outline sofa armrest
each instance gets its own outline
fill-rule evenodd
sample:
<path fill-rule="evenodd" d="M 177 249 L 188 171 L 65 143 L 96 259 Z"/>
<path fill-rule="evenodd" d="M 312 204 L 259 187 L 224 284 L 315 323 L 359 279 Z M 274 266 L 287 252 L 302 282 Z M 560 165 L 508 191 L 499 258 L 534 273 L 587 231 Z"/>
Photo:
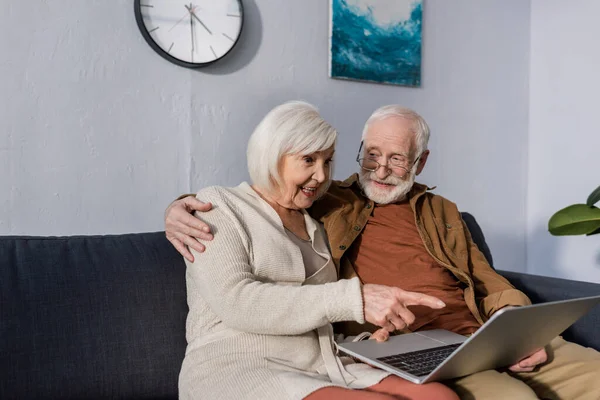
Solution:
<path fill-rule="evenodd" d="M 533 303 L 539 303 L 573 298 L 600 295 L 600 284 L 533 275 L 515 272 L 505 271 L 497 271 L 510 281 L 515 287 L 528 295 Z M 562 334 L 565 339 L 587 347 L 591 347 L 600 351 L 600 307 L 596 307 L 580 319 Z"/>

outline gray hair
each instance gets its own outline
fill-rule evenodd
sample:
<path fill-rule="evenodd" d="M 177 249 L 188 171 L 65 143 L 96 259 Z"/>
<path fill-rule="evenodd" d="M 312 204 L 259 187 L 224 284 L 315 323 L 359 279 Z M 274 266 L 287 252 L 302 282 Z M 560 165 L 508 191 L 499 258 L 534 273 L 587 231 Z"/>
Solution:
<path fill-rule="evenodd" d="M 362 135 L 362 140 L 364 140 L 370 124 L 374 122 L 382 120 L 392 116 L 395 116 L 407 119 L 413 122 L 413 127 L 412 131 L 415 135 L 415 139 L 417 148 L 417 154 L 420 154 L 427 150 L 430 133 L 429 127 L 424 119 L 419 114 L 412 110 L 398 105 L 387 105 L 379 108 L 372 113 L 365 124 Z"/>
<path fill-rule="evenodd" d="M 249 140 L 247 150 L 247 158 L 249 174 L 253 184 L 268 191 L 272 190 L 282 182 L 279 173 L 279 164 L 282 157 L 291 154 L 297 154 L 306 155 L 326 150 L 335 145 L 337 134 L 336 130 L 321 117 L 316 107 L 303 101 L 290 101 L 276 107 L 270 111 L 256 127 Z"/>

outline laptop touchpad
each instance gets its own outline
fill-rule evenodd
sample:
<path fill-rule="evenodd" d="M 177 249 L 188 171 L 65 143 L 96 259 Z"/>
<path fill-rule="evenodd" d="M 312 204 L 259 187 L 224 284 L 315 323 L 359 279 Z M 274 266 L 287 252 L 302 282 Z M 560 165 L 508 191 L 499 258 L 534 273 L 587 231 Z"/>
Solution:
<path fill-rule="evenodd" d="M 441 342 L 440 344 L 452 344 L 461 343 L 467 340 L 466 336 L 461 335 L 445 330 L 436 329 L 436 330 L 425 331 L 417 332 L 416 334 L 427 337 L 434 340 Z"/>

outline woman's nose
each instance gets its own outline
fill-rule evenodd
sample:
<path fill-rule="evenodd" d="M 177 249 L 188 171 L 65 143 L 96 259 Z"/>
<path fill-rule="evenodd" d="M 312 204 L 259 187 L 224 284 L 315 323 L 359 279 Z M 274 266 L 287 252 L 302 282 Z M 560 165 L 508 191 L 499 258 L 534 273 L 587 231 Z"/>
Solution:
<path fill-rule="evenodd" d="M 327 174 L 323 165 L 319 165 L 321 166 L 317 166 L 315 171 L 313 175 L 313 179 L 320 183 L 324 182 L 327 178 Z"/>

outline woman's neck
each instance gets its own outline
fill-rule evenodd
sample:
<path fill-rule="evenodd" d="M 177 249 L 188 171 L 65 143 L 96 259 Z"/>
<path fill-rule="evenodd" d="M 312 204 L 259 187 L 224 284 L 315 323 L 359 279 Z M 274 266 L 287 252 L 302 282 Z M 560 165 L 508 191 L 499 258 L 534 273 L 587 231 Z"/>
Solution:
<path fill-rule="evenodd" d="M 258 193 L 260 197 L 264 200 L 273 208 L 280 218 L 284 227 L 300 238 L 306 240 L 311 239 L 307 232 L 304 217 L 302 210 L 285 207 L 281 203 L 278 198 L 252 185 L 253 190 Z"/>

